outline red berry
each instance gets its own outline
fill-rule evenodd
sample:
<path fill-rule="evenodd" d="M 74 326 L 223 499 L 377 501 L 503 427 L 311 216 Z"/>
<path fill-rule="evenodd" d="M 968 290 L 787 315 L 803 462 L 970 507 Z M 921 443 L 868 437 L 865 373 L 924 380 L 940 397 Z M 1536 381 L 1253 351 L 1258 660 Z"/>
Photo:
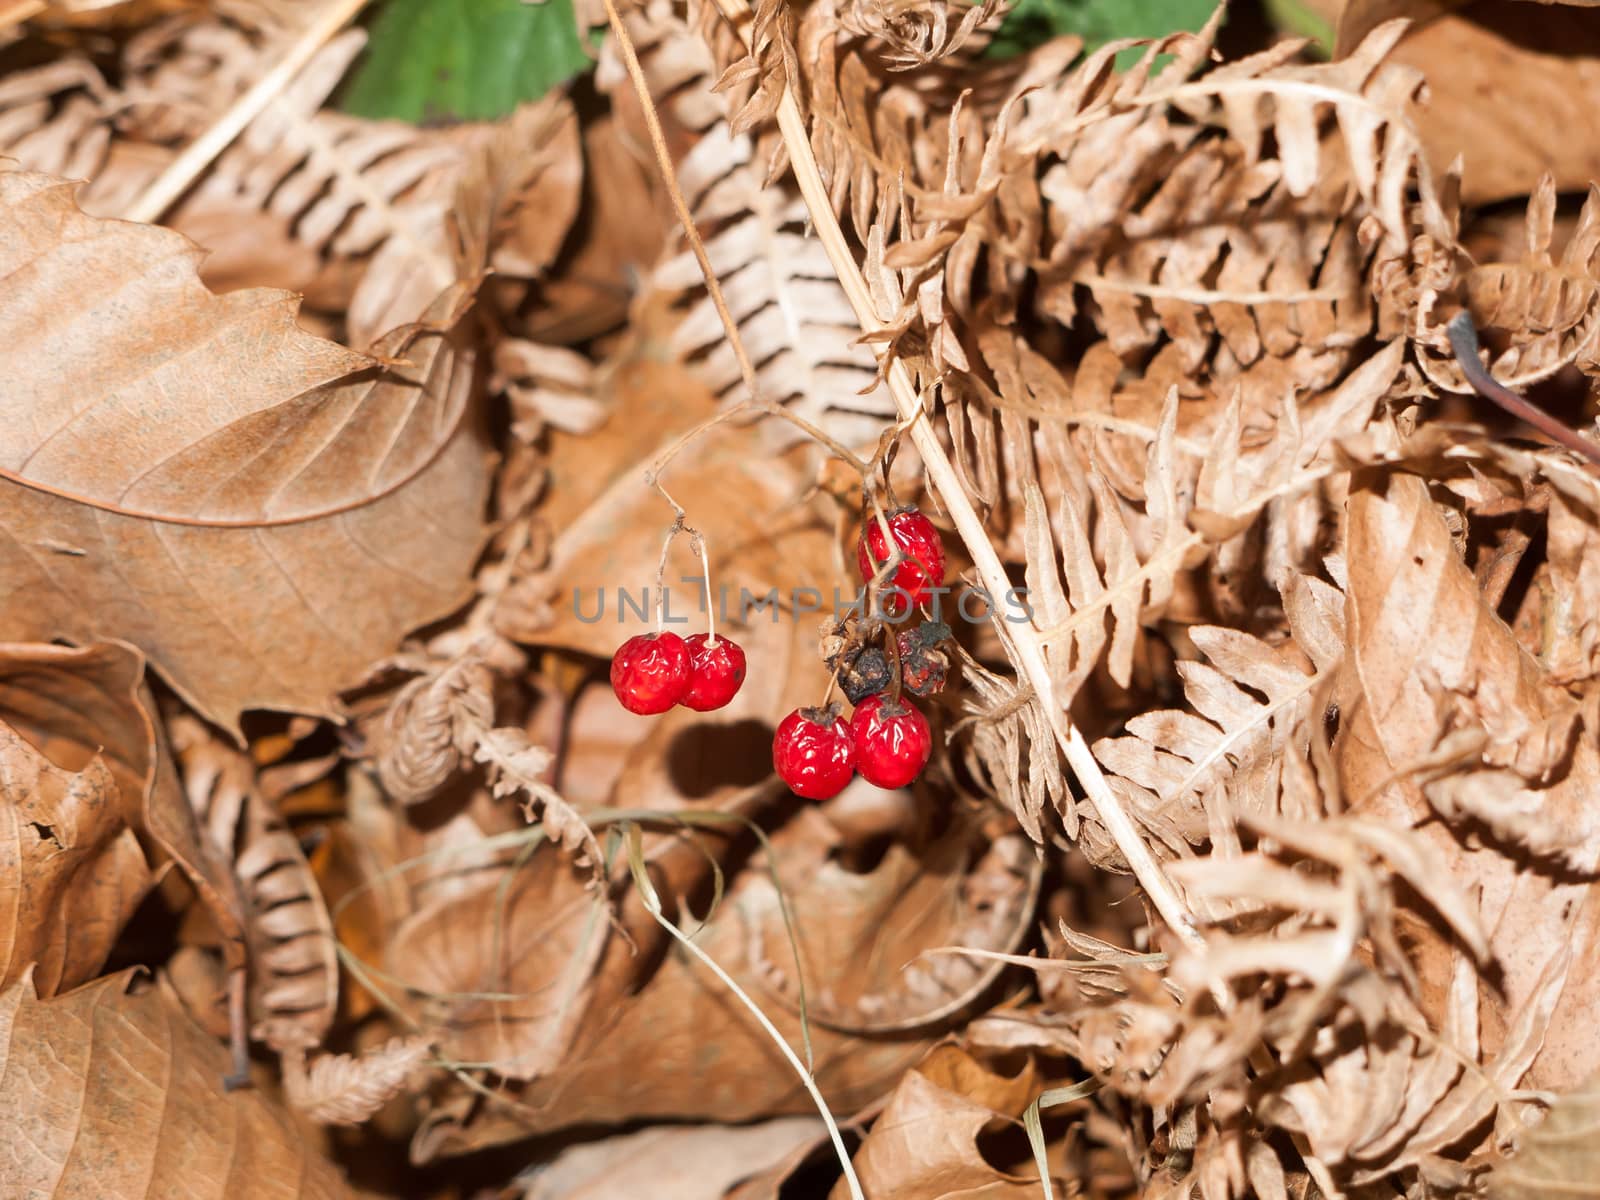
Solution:
<path fill-rule="evenodd" d="M 892 705 L 882 694 L 869 697 L 856 707 L 850 726 L 857 767 L 863 778 L 881 788 L 899 788 L 908 784 L 919 775 L 930 757 L 932 745 L 931 732 L 925 717 L 904 698 Z"/>
<path fill-rule="evenodd" d="M 942 585 L 944 580 L 944 549 L 939 532 L 925 515 L 913 508 L 902 508 L 888 515 L 888 522 L 894 541 L 903 553 L 903 560 L 885 584 L 881 606 L 884 614 L 897 619 L 913 608 L 927 603 L 931 597 L 930 588 Z M 875 516 L 865 524 L 858 546 L 858 565 L 863 581 L 870 581 L 880 567 L 889 561 L 893 553 Z M 904 596 L 888 590 L 891 586 L 905 592 Z"/>
<path fill-rule="evenodd" d="M 746 675 L 746 659 L 742 648 L 724 636 L 711 643 L 708 634 L 700 633 L 685 639 L 691 655 L 691 682 L 680 703 L 691 709 L 702 712 L 718 709 L 728 704 L 738 692 Z"/>
<path fill-rule="evenodd" d="M 683 698 L 691 684 L 691 655 L 689 646 L 676 634 L 669 632 L 638 635 L 626 641 L 613 655 L 610 672 L 611 685 L 619 700 L 628 711 L 642 715 L 653 715 L 667 711 Z"/>
<path fill-rule="evenodd" d="M 854 772 L 854 753 L 849 725 L 839 716 L 837 705 L 826 708 L 800 708 L 788 714 L 778 726 L 773 743 L 774 766 L 780 778 L 796 794 L 807 799 L 824 800 L 838 794 L 849 782 Z"/>

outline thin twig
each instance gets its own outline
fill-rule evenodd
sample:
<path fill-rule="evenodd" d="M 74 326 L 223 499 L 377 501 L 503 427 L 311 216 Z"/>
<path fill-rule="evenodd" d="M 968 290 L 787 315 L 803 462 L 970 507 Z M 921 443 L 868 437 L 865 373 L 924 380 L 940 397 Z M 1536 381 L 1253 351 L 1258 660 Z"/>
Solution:
<path fill-rule="evenodd" d="M 749 393 L 754 397 L 760 393 L 754 368 L 741 341 L 733 332 L 737 327 L 725 302 L 718 279 L 702 241 L 697 235 L 695 222 L 674 171 L 663 171 L 663 179 L 678 220 L 688 236 L 691 248 L 707 284 L 709 295 L 729 336 L 730 345 Z M 641 106 L 646 128 L 658 161 L 671 161 L 655 106 L 650 101 L 650 90 L 630 35 L 613 0 L 604 0 L 605 9 L 631 82 L 642 102 Z"/>
<path fill-rule="evenodd" d="M 276 64 L 251 87 L 216 122 L 188 146 L 145 190 L 123 214 L 126 220 L 154 224 L 223 150 L 281 93 L 325 43 L 355 16 L 368 0 L 330 0 Z"/>
<path fill-rule="evenodd" d="M 1447 333 L 1455 358 L 1467 381 L 1481 395 L 1517 418 L 1532 426 L 1561 445 L 1600 465 L 1600 447 L 1492 377 L 1478 358 L 1479 342 L 1470 314 L 1464 310 L 1449 321 Z"/>
<path fill-rule="evenodd" d="M 1034 627 L 995 622 L 1040 701 L 1072 771 L 1088 795 L 1098 815 L 1162 919 L 1194 950 L 1205 946 L 1189 910 L 1134 823 L 1113 792 L 1083 736 L 1054 699 L 1053 680 Z M 989 594 L 1000 597 L 1013 585 L 925 412 L 905 363 L 893 357 L 883 371 L 898 410 L 925 465 L 930 483 L 953 521 Z M 877 313 L 868 286 L 839 225 L 812 151 L 806 127 L 793 96 L 786 91 L 776 107 L 778 126 L 813 227 L 848 298 L 869 344 L 879 347 L 886 324 Z M 749 47 L 749 9 L 744 0 L 717 0 L 720 9 Z"/>
<path fill-rule="evenodd" d="M 870 466 L 822 430 L 762 396 L 759 381 L 741 337 L 739 327 L 727 305 L 719 281 L 679 182 L 651 94 L 632 40 L 613 1 L 605 0 L 606 12 L 632 84 L 639 99 L 651 145 L 672 204 L 707 285 L 708 294 L 723 326 L 750 398 L 683 435 L 651 468 L 651 476 L 658 476 L 660 471 L 689 441 L 708 428 L 748 408 L 787 420 L 846 462 L 865 478 Z"/>
<path fill-rule="evenodd" d="M 768 1037 L 783 1055 L 797 1075 L 818 1110 L 832 1142 L 852 1200 L 866 1200 L 836 1121 L 811 1072 L 800 1060 L 787 1040 L 745 990 L 706 952 L 665 917 L 659 896 L 645 869 L 637 826 L 624 826 L 630 870 L 637 890 L 649 915 L 690 954 L 714 974 L 754 1017 Z M 609 8 L 613 0 L 605 0 Z"/>

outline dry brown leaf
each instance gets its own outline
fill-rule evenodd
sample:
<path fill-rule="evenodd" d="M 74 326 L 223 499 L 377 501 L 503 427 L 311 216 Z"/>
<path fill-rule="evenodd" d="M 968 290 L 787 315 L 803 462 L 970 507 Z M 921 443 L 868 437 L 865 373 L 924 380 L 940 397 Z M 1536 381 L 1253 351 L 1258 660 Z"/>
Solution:
<path fill-rule="evenodd" d="M 101 760 L 115 778 L 121 822 L 146 835 L 181 866 L 207 906 L 223 940 L 223 948 L 229 966 L 242 968 L 244 960 L 243 902 L 227 860 L 198 825 L 177 781 L 164 736 L 153 720 L 154 704 L 143 682 L 145 661 L 135 649 L 123 643 L 103 643 L 76 649 L 45 645 L 9 646 L 0 657 L 0 718 L 64 772 L 78 773 Z"/>
<path fill-rule="evenodd" d="M 397 331 L 374 349 L 394 366 L 307 335 L 294 326 L 294 301 L 284 294 L 252 291 L 214 297 L 194 275 L 195 249 L 167 230 L 88 219 L 75 206 L 70 185 L 36 174 L 0 175 L 0 267 L 14 279 L 4 366 L 13 394 L 27 397 L 33 421 L 13 429 L 0 457 L 5 476 L 0 518 L 17 533 L 1 562 L 12 586 L 0 629 L 20 638 L 121 636 L 140 646 L 179 693 L 230 730 L 245 707 L 330 712 L 330 693 L 353 681 L 409 629 L 460 602 L 481 536 L 486 457 L 471 415 L 472 351 L 455 327 L 468 296 L 460 288 L 441 297 L 424 324 Z M 82 296 L 113 296 L 116 300 L 81 309 Z"/>
<path fill-rule="evenodd" d="M 1556 2 L 1535 9 L 1491 0 L 1443 5 L 1436 0 L 1385 0 L 1383 4 L 1350 3 L 1339 16 L 1337 39 L 1341 52 L 1354 44 L 1381 19 L 1403 16 L 1417 21 L 1393 52 L 1392 60 L 1423 72 L 1428 78 L 1428 100 L 1417 116 L 1417 127 L 1435 169 L 1442 172 L 1458 154 L 1465 159 L 1461 196 L 1469 204 L 1484 204 L 1529 193 L 1543 174 L 1552 173 L 1562 191 L 1583 190 L 1600 175 L 1600 156 L 1589 138 L 1567 136 L 1569 130 L 1584 127 L 1600 93 L 1600 30 L 1585 6 Z"/>
<path fill-rule="evenodd" d="M 354 1195 L 334 1167 L 311 1149 L 288 1114 L 255 1090 L 225 1091 L 221 1082 L 229 1067 L 227 1053 L 152 987 L 130 994 L 134 971 L 109 976 L 52 1000 L 39 1000 L 28 978 L 0 993 L 0 1185 L 8 1195 L 75 1200 L 127 1200 L 154 1195 L 179 1195 L 230 1200 L 282 1197 L 298 1200 L 343 1200 Z"/>
<path fill-rule="evenodd" d="M 820 1120 L 808 1117 L 785 1117 L 746 1126 L 662 1126 L 590 1141 L 564 1149 L 554 1160 L 537 1168 L 522 1186 L 522 1200 L 606 1200 L 621 1195 L 649 1196 L 656 1200 L 714 1200 L 748 1177 L 762 1172 L 803 1146 L 810 1146 L 824 1133 Z"/>
<path fill-rule="evenodd" d="M 0 984 L 12 985 L 33 964 L 34 985 L 48 996 L 86 982 L 97 973 L 153 879 L 137 839 L 122 817 L 122 801 L 110 769 L 98 757 L 76 774 L 61 770 L 8 726 L 0 723 L 0 818 L 4 831 L 0 844 Z"/>
<path fill-rule="evenodd" d="M 1030 1200 L 1040 1194 L 1039 1177 L 1005 1173 L 987 1161 L 978 1143 L 979 1135 L 997 1124 L 1017 1119 L 1039 1090 L 1031 1061 L 1013 1078 L 994 1075 L 955 1047 L 943 1045 L 901 1079 L 853 1160 L 865 1192 L 875 1200 L 926 1200 L 954 1196 L 979 1200 Z M 831 1200 L 844 1200 L 849 1195 L 842 1181 L 830 1193 Z"/>
<path fill-rule="evenodd" d="M 385 948 L 384 970 L 405 989 L 391 998 L 419 1029 L 434 1031 L 443 1056 L 471 1063 L 493 1063 L 499 1075 L 525 1080 L 547 1073 L 565 1058 L 575 1030 L 591 1004 L 626 983 L 632 972 L 626 948 L 617 953 L 611 943 L 619 941 L 606 913 L 607 899 L 560 856 L 543 849 L 508 869 L 485 873 L 464 892 L 434 896 L 389 935 Z M 603 963 L 611 968 L 604 978 L 596 979 Z"/>
<path fill-rule="evenodd" d="M 537 514 L 555 536 L 547 560 L 515 582 L 495 610 L 496 627 L 509 638 L 608 657 L 625 638 L 653 626 L 656 581 L 663 541 L 674 519 L 672 507 L 646 482 L 645 472 L 657 457 L 717 409 L 707 390 L 676 367 L 639 363 L 625 369 L 607 405 L 610 417 L 595 433 L 578 437 L 551 431 L 548 498 Z M 711 590 L 719 621 L 737 641 L 769 626 L 815 621 L 833 607 L 832 587 L 839 576 L 818 536 L 822 524 L 811 508 L 794 503 L 806 484 L 800 465 L 752 451 L 747 431 L 721 424 L 690 441 L 661 475 L 661 484 L 688 512 L 704 538 L 712 571 Z M 682 634 L 704 627 L 703 571 L 686 538 L 676 539 L 664 576 L 670 595 L 668 621 Z M 796 589 L 815 589 L 816 618 L 794 612 Z M 762 602 L 776 588 L 775 604 L 754 608 L 745 597 Z M 853 596 L 854 581 L 839 588 Z"/>
<path fill-rule="evenodd" d="M 1336 748 L 1351 810 L 1405 828 L 1425 821 L 1430 809 L 1415 778 L 1440 738 L 1438 694 L 1462 696 L 1485 739 L 1487 765 L 1516 746 L 1562 699 L 1498 616 L 1482 601 L 1474 576 L 1458 556 L 1446 525 L 1422 480 L 1412 475 L 1364 478 L 1351 499 L 1350 555 L 1363 569 L 1351 576 L 1347 615 L 1350 630 L 1349 689 Z M 1418 832 L 1443 856 L 1460 887 L 1477 892 L 1500 996 L 1485 1007 L 1484 1051 L 1497 1054 L 1516 1011 L 1525 1011 L 1556 959 L 1586 961 L 1595 953 L 1600 906 L 1591 883 L 1543 868 L 1513 845 L 1466 843 L 1462 830 L 1431 823 Z M 1600 838 L 1586 797 L 1593 793 L 1600 762 L 1591 737 L 1578 738 L 1561 758 L 1560 774 L 1552 779 L 1524 778 L 1521 786 L 1537 795 L 1539 820 L 1570 831 L 1568 856 L 1587 873 L 1594 869 Z M 1542 1087 L 1570 1087 L 1592 1074 L 1593 1044 L 1585 1031 L 1594 1002 L 1591 972 L 1573 971 L 1546 1028 L 1532 1078 Z M 1437 1021 L 1452 958 L 1436 931 L 1420 925 L 1416 932 L 1425 1011 Z"/>
<path fill-rule="evenodd" d="M 456 1049 L 503 1049 L 513 1040 L 565 1047 L 560 1064 L 515 1092 L 516 1107 L 475 1112 L 471 1091 L 454 1087 L 414 1141 L 413 1152 L 426 1159 L 576 1124 L 664 1118 L 733 1121 L 774 1114 L 809 1114 L 813 1105 L 787 1063 L 741 1004 L 701 967 L 657 935 L 640 965 L 612 934 L 609 959 L 584 991 L 581 934 L 590 928 L 596 941 L 605 935 L 605 917 L 591 902 L 586 912 L 569 900 L 563 913 L 546 897 L 523 918 L 526 932 L 508 915 L 502 943 L 538 946 L 538 960 L 512 961 L 514 986 L 526 988 L 535 976 L 540 990 L 505 1008 L 537 1016 L 529 1030 L 477 1019 Z M 801 950 L 808 1000 L 822 1011 L 871 1020 L 882 1015 L 856 998 L 894 997 L 902 967 L 924 950 L 962 940 L 955 933 L 977 905 L 1001 906 L 983 896 L 963 894 L 963 862 L 944 841 L 914 852 L 896 843 L 869 873 L 854 874 L 828 854 L 837 834 L 812 812 L 773 832 L 774 858 Z M 729 881 L 727 895 L 695 940 L 750 993 L 793 1046 L 803 1044 L 793 983 L 794 961 L 773 884 L 760 858 Z M 817 1081 L 835 1111 L 849 1111 L 870 1102 L 922 1053 L 936 1027 L 865 1038 L 830 1028 L 832 1020 L 816 1019 L 810 1028 Z M 666 841 L 666 871 L 708 872 L 701 855 L 722 845 L 722 836 L 699 828 L 702 848 Z M 538 857 L 510 884 L 512 896 L 547 897 L 554 884 L 538 882 Z M 650 969 L 633 994 L 619 993 L 615 973 Z M 426 952 L 438 957 L 448 949 L 437 944 Z M 657 884 L 670 897 L 680 890 Z"/>

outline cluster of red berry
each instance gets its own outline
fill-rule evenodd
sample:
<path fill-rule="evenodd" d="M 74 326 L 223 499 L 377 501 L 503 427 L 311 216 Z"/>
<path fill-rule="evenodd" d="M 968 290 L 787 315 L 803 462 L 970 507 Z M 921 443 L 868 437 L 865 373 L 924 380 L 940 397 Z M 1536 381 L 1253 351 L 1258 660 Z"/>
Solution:
<path fill-rule="evenodd" d="M 847 722 L 836 705 L 793 710 L 779 725 L 773 742 L 774 765 L 780 777 L 798 796 L 821 801 L 839 793 L 857 773 L 879 788 L 905 787 L 921 773 L 931 755 L 932 735 L 927 719 L 904 694 L 929 695 L 943 688 L 946 660 L 937 645 L 951 635 L 948 627 L 937 621 L 895 636 L 892 657 L 862 640 L 850 639 L 829 660 L 855 712 Z M 878 607 L 881 612 L 896 619 L 927 603 L 944 578 L 944 551 L 939 532 L 922 512 L 904 507 L 886 518 L 890 536 L 902 555 Z M 871 583 L 893 555 L 881 523 L 873 519 L 865 526 L 856 553 L 863 581 Z M 875 631 L 882 623 L 872 619 L 866 627 Z"/>
<path fill-rule="evenodd" d="M 616 696 L 628 711 L 642 715 L 658 715 L 680 704 L 697 711 L 711 711 L 727 705 L 739 691 L 746 674 L 745 654 L 739 644 L 713 633 L 694 634 L 685 639 L 671 632 L 654 632 L 629 638 L 613 655 L 609 677 Z"/>

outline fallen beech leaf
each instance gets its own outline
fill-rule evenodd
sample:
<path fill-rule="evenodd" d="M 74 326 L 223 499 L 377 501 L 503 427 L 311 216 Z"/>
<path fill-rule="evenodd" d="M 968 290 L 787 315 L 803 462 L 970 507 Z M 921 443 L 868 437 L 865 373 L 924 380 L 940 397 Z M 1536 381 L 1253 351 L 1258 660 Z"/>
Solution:
<path fill-rule="evenodd" d="M 385 949 L 385 968 L 406 987 L 405 997 L 396 997 L 422 1030 L 437 1030 L 442 1054 L 465 1061 L 494 1063 L 498 1073 L 511 1078 L 532 1078 L 560 1062 L 588 1005 L 612 935 L 601 896 L 590 886 L 590 874 L 573 870 L 567 857 L 543 848 L 527 861 L 489 874 L 467 893 L 443 895 L 396 928 Z"/>
<path fill-rule="evenodd" d="M 815 1111 L 789 1064 L 735 996 L 673 944 L 639 954 L 649 972 L 631 994 L 618 993 L 617 973 L 643 969 L 614 935 L 608 960 L 561 1020 L 566 1039 L 559 1063 L 510 1094 L 517 1103 L 469 1112 L 472 1093 L 453 1084 L 412 1143 L 418 1161 L 469 1151 L 537 1132 L 594 1122 L 668 1118 L 728 1121 Z M 805 967 L 817 1081 L 835 1112 L 849 1112 L 872 1101 L 924 1052 L 940 1025 L 926 1019 L 897 1032 L 863 1036 L 822 1013 L 863 1025 L 903 1015 L 912 1002 L 926 1006 L 929 991 L 943 999 L 943 977 L 917 957 L 923 949 L 963 941 L 957 930 L 1004 909 L 1004 904 L 969 894 L 961 830 L 916 851 L 897 843 L 869 873 L 851 873 L 830 857 L 836 835 L 818 813 L 806 810 L 770 835 Z M 740 871 L 696 941 L 751 995 L 793 1047 L 802 1046 L 792 954 L 763 855 Z M 511 978 L 524 988 L 531 973 L 543 985 L 520 1003 L 552 1010 L 575 974 L 562 978 L 563 967 L 582 963 L 573 950 L 575 912 L 556 921 L 547 908 L 535 908 L 528 919 L 543 918 L 548 948 L 522 937 L 542 955 Z M 680 864 L 700 863 L 700 852 L 685 842 Z M 719 835 L 698 828 L 697 837 L 712 851 Z M 444 953 L 442 942 L 421 951 L 413 942 L 410 956 Z M 516 929 L 508 916 L 502 942 L 511 947 Z M 479 1044 L 493 1033 L 490 1022 L 478 1021 Z M 664 896 L 677 896 L 676 887 L 657 885 Z"/>
<path fill-rule="evenodd" d="M 0 718 L 63 770 L 77 773 L 101 758 L 116 779 L 122 821 L 147 834 L 180 865 L 207 905 L 223 939 L 228 965 L 241 968 L 244 960 L 243 902 L 228 860 L 202 831 L 180 787 L 164 738 L 152 719 L 153 703 L 143 683 L 145 660 L 133 647 L 120 643 L 104 643 L 79 648 L 45 645 L 0 646 Z"/>
<path fill-rule="evenodd" d="M 51 1200 L 118 1200 L 180 1195 L 198 1200 L 345 1200 L 354 1196 L 333 1166 L 312 1151 L 287 1113 L 257 1090 L 224 1091 L 221 1080 L 229 1068 L 227 1053 L 153 988 L 130 994 L 133 970 L 106 977 L 53 1000 L 40 1000 L 27 977 L 0 994 L 0 1193 Z"/>
<path fill-rule="evenodd" d="M 992 1075 L 954 1047 L 941 1047 L 902 1078 L 853 1160 L 864 1191 L 875 1200 L 930 1200 L 958 1196 L 966 1200 L 1035 1200 L 1040 1194 L 1039 1178 L 1006 1174 L 985 1160 L 977 1137 L 992 1126 L 1018 1117 L 1036 1092 L 1031 1061 L 1015 1080 Z M 841 1180 L 831 1192 L 831 1200 L 846 1200 L 849 1194 Z"/>
<path fill-rule="evenodd" d="M 110 769 L 97 757 L 76 774 L 61 770 L 7 725 L 0 724 L 0 985 L 18 980 L 28 963 L 36 963 L 35 984 L 47 995 L 81 984 L 97 973 L 152 880 L 134 832 L 121 820 L 118 790 Z"/>
<path fill-rule="evenodd" d="M 606 1200 L 625 1195 L 649 1197 L 653 1200 L 712 1200 L 745 1179 L 766 1170 L 802 1146 L 811 1145 L 824 1130 L 820 1119 L 790 1116 L 743 1127 L 711 1125 L 682 1127 L 664 1126 L 637 1131 L 566 1148 L 551 1162 L 542 1166 L 526 1186 L 523 1200 Z"/>
<path fill-rule="evenodd" d="M 1346 5 L 1338 24 L 1337 48 L 1343 54 L 1383 19 L 1401 15 L 1418 19 L 1389 60 L 1419 69 L 1427 76 L 1429 101 L 1417 113 L 1417 126 L 1435 169 L 1443 171 L 1458 154 L 1465 158 L 1461 197 L 1469 204 L 1482 204 L 1530 193 L 1544 173 L 1553 173 L 1560 191 L 1582 191 L 1600 175 L 1600 148 L 1592 138 L 1570 136 L 1571 129 L 1584 127 L 1600 99 L 1600 24 L 1587 6 L 1568 3 L 1519 4 L 1493 0 L 1446 6 L 1435 0 L 1382 1 Z"/>
<path fill-rule="evenodd" d="M 330 693 L 355 680 L 408 630 L 464 599 L 481 534 L 486 458 L 468 411 L 474 354 L 456 327 L 470 294 L 461 286 L 439 298 L 423 323 L 391 333 L 367 357 L 298 330 L 291 296 L 259 289 L 215 297 L 197 280 L 195 247 L 166 229 L 88 218 L 74 204 L 72 186 L 44 175 L 0 174 L 0 270 L 12 283 L 0 329 L 8 391 L 29 414 L 0 431 L 0 523 L 14 532 L 0 556 L 8 588 L 0 614 L 0 635 L 36 639 L 120 636 L 138 645 L 173 686 L 205 715 L 236 732 L 239 711 L 256 706 L 328 714 Z"/>

